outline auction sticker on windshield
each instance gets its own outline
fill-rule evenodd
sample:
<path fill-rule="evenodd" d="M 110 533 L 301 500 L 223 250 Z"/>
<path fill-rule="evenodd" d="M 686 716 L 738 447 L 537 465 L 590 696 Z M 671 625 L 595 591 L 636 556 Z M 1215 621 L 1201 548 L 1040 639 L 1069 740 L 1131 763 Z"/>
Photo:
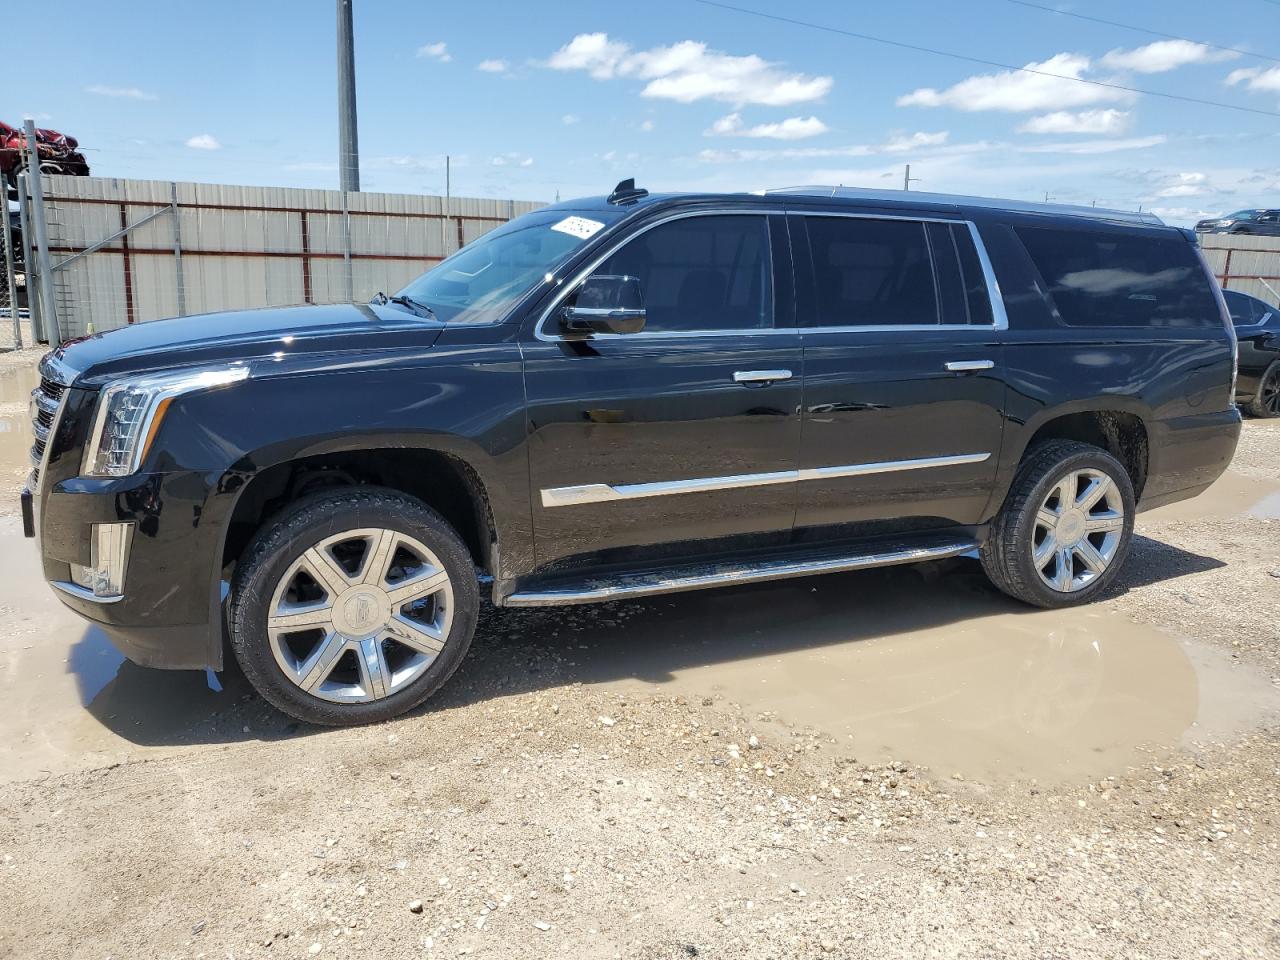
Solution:
<path fill-rule="evenodd" d="M 552 225 L 551 229 L 571 235 L 581 239 L 587 239 L 603 228 L 604 224 L 601 222 L 577 216 L 570 216 Z"/>

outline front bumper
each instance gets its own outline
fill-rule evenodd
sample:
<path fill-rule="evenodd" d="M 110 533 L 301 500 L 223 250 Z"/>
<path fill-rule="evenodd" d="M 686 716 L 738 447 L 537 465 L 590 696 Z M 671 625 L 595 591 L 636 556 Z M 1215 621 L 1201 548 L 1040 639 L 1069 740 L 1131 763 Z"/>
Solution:
<path fill-rule="evenodd" d="M 61 602 L 101 628 L 123 655 L 142 666 L 175 669 L 221 669 L 223 628 L 220 604 L 220 539 L 208 507 L 210 485 L 204 475 L 192 473 L 138 475 L 116 479 L 74 477 L 59 481 L 51 478 L 37 499 L 29 489 L 22 494 L 24 529 L 39 537 L 44 575 Z M 124 594 L 114 597 L 99 597 L 74 582 L 71 565 L 91 566 L 94 524 L 130 523 L 133 531 L 124 572 Z"/>

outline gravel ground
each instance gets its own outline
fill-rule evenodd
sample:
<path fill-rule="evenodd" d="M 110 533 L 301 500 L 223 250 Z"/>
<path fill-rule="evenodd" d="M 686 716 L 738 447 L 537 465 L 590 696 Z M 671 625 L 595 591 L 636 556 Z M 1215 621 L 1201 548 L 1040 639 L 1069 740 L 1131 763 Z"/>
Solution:
<path fill-rule="evenodd" d="M 631 688 L 594 680 L 587 632 L 621 646 L 656 605 L 640 602 L 555 611 L 487 612 L 467 663 L 434 703 L 411 717 L 359 730 L 318 730 L 290 723 L 266 707 L 230 672 L 208 712 L 178 728 L 145 716 L 145 701 L 87 706 L 100 723 L 148 748 L 118 762 L 0 784 L 0 957 L 572 957 L 687 958 L 898 957 L 1085 958 L 1280 957 L 1280 725 L 1271 713 L 1222 741 L 1167 745 L 1110 777 L 1049 783 L 1017 777 L 978 779 L 921 767 L 913 756 L 860 758 L 841 739 L 708 687 L 703 696 L 674 693 L 660 681 Z M 1146 514 L 1122 586 L 1096 607 L 1109 616 L 1194 639 L 1280 694 L 1280 518 L 1207 509 Z M 1247 422 L 1235 470 L 1256 502 L 1280 484 L 1280 423 Z M 16 627 L 23 601 L 8 597 L 0 609 L 0 635 Z M 648 671 L 658 679 L 675 667 L 653 661 Z"/>

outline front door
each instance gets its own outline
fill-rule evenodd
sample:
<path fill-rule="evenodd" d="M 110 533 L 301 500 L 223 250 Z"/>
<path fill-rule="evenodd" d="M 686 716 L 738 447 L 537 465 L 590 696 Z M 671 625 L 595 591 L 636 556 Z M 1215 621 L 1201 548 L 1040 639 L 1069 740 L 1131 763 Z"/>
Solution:
<path fill-rule="evenodd" d="M 802 332 L 806 374 L 800 464 L 802 487 L 796 525 L 800 539 L 890 533 L 982 521 L 992 490 L 1002 435 L 1004 392 L 1002 349 L 982 255 L 967 222 L 878 216 L 796 215 L 792 219 L 799 289 L 798 323 Z"/>
<path fill-rule="evenodd" d="M 677 216 L 642 229 L 609 254 L 591 273 L 638 278 L 648 317 L 642 333 L 586 336 L 568 334 L 560 327 L 560 304 L 542 319 L 524 344 L 535 548 L 539 567 L 573 558 L 584 563 L 661 561 L 783 541 L 790 533 L 795 510 L 794 473 L 800 434 L 801 348 L 791 322 L 791 270 L 784 218 L 727 211 Z"/>

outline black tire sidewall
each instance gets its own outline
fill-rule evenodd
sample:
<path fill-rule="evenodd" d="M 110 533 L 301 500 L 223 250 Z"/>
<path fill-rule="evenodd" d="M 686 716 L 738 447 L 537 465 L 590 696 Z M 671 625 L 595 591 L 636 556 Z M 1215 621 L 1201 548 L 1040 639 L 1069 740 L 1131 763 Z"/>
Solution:
<path fill-rule="evenodd" d="M 1264 371 L 1260 378 L 1256 395 L 1245 404 L 1246 410 L 1251 416 L 1262 419 L 1275 419 L 1278 415 L 1268 410 L 1264 404 L 1264 391 L 1268 381 L 1274 378 L 1280 378 L 1280 360 L 1272 362 Z"/>
<path fill-rule="evenodd" d="M 420 501 L 393 491 L 362 488 L 313 496 L 298 502 L 261 530 L 234 578 L 230 618 L 232 650 L 253 687 L 269 702 L 294 718 L 323 725 L 358 725 L 390 719 L 414 708 L 442 686 L 459 666 L 468 649 L 478 616 L 479 593 L 474 564 L 463 542 L 443 518 Z M 443 650 L 420 677 L 403 689 L 383 699 L 366 703 L 340 704 L 314 697 L 297 687 L 278 666 L 272 653 L 266 627 L 269 604 L 281 577 L 303 552 L 328 536 L 363 527 L 386 527 L 414 537 L 432 551 L 449 574 L 453 593 L 453 618 Z"/>

